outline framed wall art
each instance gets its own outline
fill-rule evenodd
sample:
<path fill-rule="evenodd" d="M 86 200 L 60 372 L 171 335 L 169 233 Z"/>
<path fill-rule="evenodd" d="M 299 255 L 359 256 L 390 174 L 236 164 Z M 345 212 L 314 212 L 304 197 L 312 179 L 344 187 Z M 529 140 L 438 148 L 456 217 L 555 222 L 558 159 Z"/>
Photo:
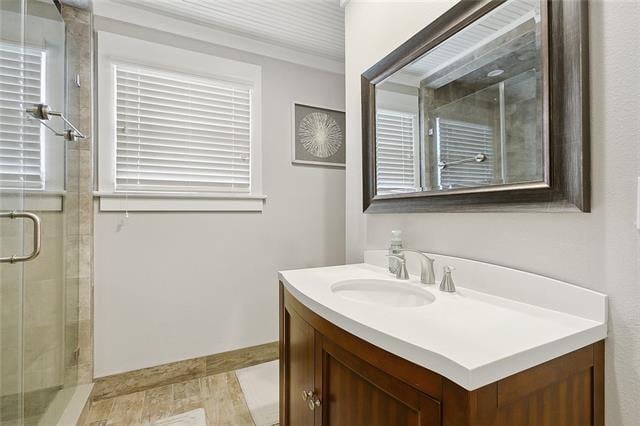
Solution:
<path fill-rule="evenodd" d="M 314 106 L 294 102 L 292 109 L 293 132 L 292 137 L 292 163 L 297 164 L 303 164 L 345 168 L 345 111 Z"/>

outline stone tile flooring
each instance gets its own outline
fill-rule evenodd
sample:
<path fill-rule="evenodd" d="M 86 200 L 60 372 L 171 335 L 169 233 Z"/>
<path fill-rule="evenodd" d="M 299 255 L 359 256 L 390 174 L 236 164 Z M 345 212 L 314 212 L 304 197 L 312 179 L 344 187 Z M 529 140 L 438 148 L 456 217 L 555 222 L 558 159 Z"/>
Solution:
<path fill-rule="evenodd" d="M 91 406 L 87 419 L 87 425 L 140 425 L 151 424 L 160 419 L 179 414 L 199 408 L 204 408 L 207 420 L 207 425 L 250 426 L 254 425 L 241 388 L 233 371 L 208 376 L 180 383 L 162 386 L 135 393 L 94 401 Z"/>

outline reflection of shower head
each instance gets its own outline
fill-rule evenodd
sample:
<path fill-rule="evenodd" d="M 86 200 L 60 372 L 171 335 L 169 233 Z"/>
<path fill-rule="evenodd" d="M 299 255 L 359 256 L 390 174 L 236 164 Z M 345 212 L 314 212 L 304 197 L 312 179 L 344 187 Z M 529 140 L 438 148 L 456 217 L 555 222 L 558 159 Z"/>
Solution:
<path fill-rule="evenodd" d="M 495 77 L 500 75 L 504 73 L 504 70 L 502 69 L 496 69 L 487 73 L 487 77 Z"/>

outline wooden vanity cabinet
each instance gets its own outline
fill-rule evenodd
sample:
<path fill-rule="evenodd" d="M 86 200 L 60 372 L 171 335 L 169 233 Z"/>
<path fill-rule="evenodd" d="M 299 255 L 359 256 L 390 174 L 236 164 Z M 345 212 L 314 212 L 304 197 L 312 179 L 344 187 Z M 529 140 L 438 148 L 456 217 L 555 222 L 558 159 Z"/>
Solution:
<path fill-rule="evenodd" d="M 314 425 L 314 410 L 309 409 L 308 402 L 302 399 L 303 392 L 315 389 L 315 330 L 294 312 L 290 311 L 287 315 L 287 356 L 288 361 L 287 366 L 287 394 L 299 397 L 290 399 L 288 409 L 289 425 Z"/>
<path fill-rule="evenodd" d="M 387 426 L 391 425 L 422 426 L 487 426 L 491 425 L 510 426 L 561 426 L 604 426 L 603 362 L 605 344 L 601 341 L 476 390 L 468 391 L 438 374 L 396 356 L 352 335 L 312 312 L 297 300 L 280 283 L 280 424 L 284 426 Z"/>
<path fill-rule="evenodd" d="M 317 391 L 324 404 L 320 406 L 318 424 L 329 425 L 359 425 L 382 426 L 393 425 L 432 426 L 441 425 L 439 402 L 398 379 L 363 361 L 319 334 L 316 360 Z"/>

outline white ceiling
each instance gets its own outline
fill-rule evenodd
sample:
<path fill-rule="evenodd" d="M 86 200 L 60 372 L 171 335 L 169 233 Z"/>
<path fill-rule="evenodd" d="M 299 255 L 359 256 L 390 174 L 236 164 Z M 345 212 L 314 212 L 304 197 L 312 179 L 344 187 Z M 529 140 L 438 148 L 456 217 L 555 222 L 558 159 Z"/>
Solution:
<path fill-rule="evenodd" d="M 194 23 L 223 30 L 280 46 L 340 61 L 344 61 L 344 12 L 338 0 L 115 0 L 119 3 Z"/>
<path fill-rule="evenodd" d="M 459 32 L 429 52 L 420 59 L 406 67 L 405 71 L 417 75 L 422 78 L 442 68 L 459 57 L 472 51 L 484 43 L 520 23 L 526 18 L 535 16 L 539 18 L 540 10 L 540 0 L 510 0 L 486 15 L 465 29 Z"/>

